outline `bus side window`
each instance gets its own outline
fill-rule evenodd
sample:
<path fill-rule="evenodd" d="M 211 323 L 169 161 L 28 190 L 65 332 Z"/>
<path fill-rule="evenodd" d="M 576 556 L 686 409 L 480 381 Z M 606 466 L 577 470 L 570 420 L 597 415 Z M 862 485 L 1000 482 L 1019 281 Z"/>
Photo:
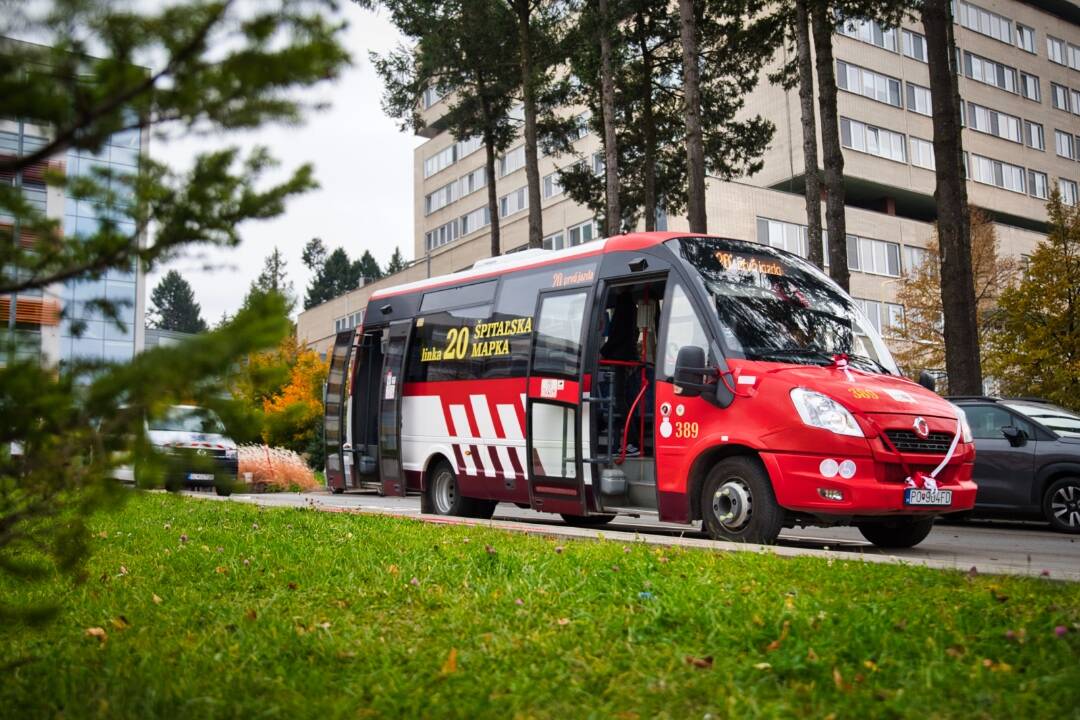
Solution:
<path fill-rule="evenodd" d="M 568 294 L 544 296 L 537 322 L 535 346 L 533 361 L 533 374 L 554 374 L 573 377 L 578 375 L 581 358 L 581 332 L 584 321 L 588 292 L 584 290 Z"/>
<path fill-rule="evenodd" d="M 695 346 L 700 347 L 708 352 L 710 344 L 702 323 L 681 285 L 675 284 L 672 293 L 670 307 L 666 308 L 668 312 L 664 349 L 659 377 L 670 379 L 674 376 L 676 359 L 680 348 L 687 346 Z"/>

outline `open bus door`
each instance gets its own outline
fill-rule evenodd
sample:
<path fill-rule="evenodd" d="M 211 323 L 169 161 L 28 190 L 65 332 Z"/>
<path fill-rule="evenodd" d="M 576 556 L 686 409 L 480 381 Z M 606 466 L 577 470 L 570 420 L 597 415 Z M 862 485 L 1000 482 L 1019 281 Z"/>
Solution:
<path fill-rule="evenodd" d="M 403 378 L 408 345 L 414 321 L 410 319 L 391 322 L 384 338 L 382 369 L 379 384 L 378 466 L 384 495 L 401 496 L 406 495 L 406 484 L 402 463 L 400 442 L 402 398 L 404 382 Z"/>
<path fill-rule="evenodd" d="M 590 288 L 565 291 L 541 292 L 535 314 L 536 322 L 527 383 L 526 416 L 526 449 L 530 502 L 533 509 L 581 516 L 586 514 L 585 475 L 582 462 L 582 439 L 589 436 L 582 432 L 582 367 L 585 320 L 589 304 Z"/>
<path fill-rule="evenodd" d="M 324 432 L 326 480 L 328 488 L 338 493 L 355 484 L 352 475 L 351 457 L 346 457 L 351 451 L 347 450 L 348 378 L 355 329 L 350 329 L 337 334 L 332 348 L 327 379 L 324 390 Z"/>

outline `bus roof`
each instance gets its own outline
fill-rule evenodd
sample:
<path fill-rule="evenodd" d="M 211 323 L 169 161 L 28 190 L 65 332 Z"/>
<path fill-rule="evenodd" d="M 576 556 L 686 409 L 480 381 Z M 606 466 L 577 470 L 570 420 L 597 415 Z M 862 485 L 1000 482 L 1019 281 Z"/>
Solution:
<path fill-rule="evenodd" d="M 449 274 L 437 276 L 375 291 L 368 301 L 445 286 L 462 284 L 491 277 L 496 277 L 510 271 L 522 270 L 612 252 L 641 250 L 652 247 L 674 238 L 695 236 L 695 233 L 677 232 L 644 232 L 626 234 L 596 240 L 563 250 L 553 251 L 535 249 L 482 260 L 469 269 Z"/>

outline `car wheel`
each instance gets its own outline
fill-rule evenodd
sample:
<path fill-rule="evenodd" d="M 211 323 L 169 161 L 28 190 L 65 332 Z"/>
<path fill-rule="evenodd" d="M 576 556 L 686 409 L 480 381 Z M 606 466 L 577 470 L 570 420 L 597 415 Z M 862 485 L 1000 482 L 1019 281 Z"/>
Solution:
<path fill-rule="evenodd" d="M 713 539 L 763 544 L 774 544 L 783 526 L 784 512 L 776 501 L 770 478 L 758 459 L 749 457 L 732 457 L 722 461 L 713 468 L 703 484 L 700 502 L 704 528 Z"/>
<path fill-rule="evenodd" d="M 1074 478 L 1064 478 L 1055 482 L 1047 489 L 1043 502 L 1043 513 L 1053 529 L 1061 532 L 1074 533 L 1080 533 L 1080 479 Z"/>
<path fill-rule="evenodd" d="M 865 538 L 878 547 L 894 549 L 910 548 L 920 543 L 929 535 L 933 528 L 934 518 L 913 518 L 907 517 L 890 519 L 878 522 L 858 524 L 858 529 Z"/>
<path fill-rule="evenodd" d="M 564 522 L 572 526 L 583 527 L 593 527 L 607 525 L 616 517 L 612 514 L 598 515 L 581 516 L 565 514 L 560 514 Z"/>
<path fill-rule="evenodd" d="M 460 494 L 455 473 L 448 462 L 441 461 L 433 468 L 427 494 L 427 502 L 422 504 L 433 514 L 488 519 L 493 516 L 496 501 L 467 498 Z"/>

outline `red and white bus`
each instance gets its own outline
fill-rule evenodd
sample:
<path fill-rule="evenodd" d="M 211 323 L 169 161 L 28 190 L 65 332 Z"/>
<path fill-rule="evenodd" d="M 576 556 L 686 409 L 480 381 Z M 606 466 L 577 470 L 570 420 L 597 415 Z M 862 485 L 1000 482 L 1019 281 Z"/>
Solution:
<path fill-rule="evenodd" d="M 977 492 L 971 476 L 975 450 L 962 411 L 924 387 L 901 377 L 885 344 L 851 298 L 811 264 L 782 250 L 742 241 L 671 232 L 621 235 L 560 251 L 532 250 L 482 261 L 469 270 L 377 291 L 368 301 L 363 326 L 337 335 L 326 393 L 327 484 L 335 492 L 371 486 L 388 495 L 420 494 L 425 512 L 487 518 L 500 501 L 560 514 L 570 523 L 599 525 L 619 514 L 656 515 L 660 521 L 691 523 L 700 519 L 712 537 L 771 544 L 783 527 L 854 523 L 871 542 L 888 547 L 912 547 L 929 534 L 934 516 L 971 509 Z"/>

